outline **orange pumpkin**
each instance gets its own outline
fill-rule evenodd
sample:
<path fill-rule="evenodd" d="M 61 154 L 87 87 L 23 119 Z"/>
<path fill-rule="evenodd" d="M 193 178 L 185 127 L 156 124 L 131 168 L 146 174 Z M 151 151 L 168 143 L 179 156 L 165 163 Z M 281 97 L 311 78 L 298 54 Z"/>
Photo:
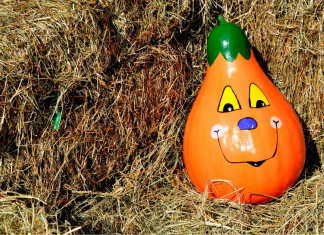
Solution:
<path fill-rule="evenodd" d="M 237 25 L 225 22 L 224 18 L 219 17 L 221 24 L 213 29 L 208 38 L 207 47 L 207 56 L 208 60 L 206 76 L 188 118 L 184 135 L 184 158 L 187 171 L 193 183 L 200 192 L 208 191 L 208 196 L 212 198 L 226 199 L 246 203 L 263 203 L 281 195 L 295 183 L 300 175 L 305 161 L 305 144 L 303 132 L 299 119 L 287 100 L 267 77 L 259 65 L 244 32 Z"/>

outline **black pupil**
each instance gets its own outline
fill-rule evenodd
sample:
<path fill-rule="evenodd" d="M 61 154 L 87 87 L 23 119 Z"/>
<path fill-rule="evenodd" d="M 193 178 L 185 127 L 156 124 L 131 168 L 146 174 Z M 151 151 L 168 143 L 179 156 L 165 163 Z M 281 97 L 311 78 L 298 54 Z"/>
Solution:
<path fill-rule="evenodd" d="M 233 107 L 233 105 L 228 103 L 226 104 L 225 105 L 223 109 L 223 112 L 230 112 L 234 110 Z"/>
<path fill-rule="evenodd" d="M 258 100 L 256 104 L 256 108 L 261 108 L 266 106 L 264 102 L 262 100 Z"/>

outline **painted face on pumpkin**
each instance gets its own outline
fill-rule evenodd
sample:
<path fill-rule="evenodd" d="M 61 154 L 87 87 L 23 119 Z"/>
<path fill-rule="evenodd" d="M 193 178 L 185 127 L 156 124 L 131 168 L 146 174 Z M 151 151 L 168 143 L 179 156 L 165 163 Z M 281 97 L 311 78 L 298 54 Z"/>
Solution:
<path fill-rule="evenodd" d="M 270 119 L 270 125 L 264 128 L 273 128 L 276 135 L 276 143 L 273 147 L 273 154 L 270 156 L 264 156 L 264 159 L 255 161 L 256 160 L 241 160 L 239 159 L 233 160 L 225 155 L 220 139 L 220 138 L 229 134 L 230 132 L 228 127 L 224 127 L 219 124 L 214 125 L 211 130 L 211 137 L 214 139 L 218 139 L 218 144 L 223 156 L 227 162 L 234 164 L 243 163 L 247 163 L 254 167 L 258 167 L 262 165 L 265 161 L 272 159 L 276 155 L 278 144 L 278 130 L 282 125 L 281 119 L 273 115 Z M 219 104 L 218 108 L 218 112 L 223 113 L 227 116 L 227 113 L 236 111 L 242 109 L 240 103 L 231 86 L 226 86 L 223 91 Z M 269 101 L 259 87 L 253 83 L 250 84 L 249 99 L 249 108 L 254 109 L 261 109 L 259 112 L 262 112 L 263 109 L 270 105 Z M 237 114 L 238 122 L 237 126 L 239 131 L 236 128 L 232 137 L 235 143 L 240 137 L 240 131 L 257 131 L 259 130 L 257 121 L 252 117 L 244 117 L 240 119 Z M 247 142 L 246 139 L 246 135 L 243 135 L 243 138 L 245 138 L 246 144 L 241 146 L 241 152 L 248 151 L 255 152 L 254 141 L 251 141 L 251 137 Z M 250 137 L 252 135 L 246 134 Z"/>

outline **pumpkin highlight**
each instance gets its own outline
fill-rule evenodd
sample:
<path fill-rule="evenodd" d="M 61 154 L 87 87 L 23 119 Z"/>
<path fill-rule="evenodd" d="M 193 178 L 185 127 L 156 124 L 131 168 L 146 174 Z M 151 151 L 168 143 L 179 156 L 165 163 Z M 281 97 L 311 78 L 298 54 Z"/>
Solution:
<path fill-rule="evenodd" d="M 220 18 L 221 25 L 214 28 L 208 38 L 207 47 L 207 56 L 208 60 L 206 76 L 187 120 L 184 137 L 184 158 L 187 171 L 193 183 L 201 193 L 207 190 L 210 198 L 227 199 L 244 203 L 263 203 L 281 195 L 296 182 L 303 168 L 305 160 L 305 143 L 302 128 L 299 120 L 290 104 L 264 73 L 258 63 L 243 31 L 239 27 Z M 214 38 L 219 34 L 222 38 Z"/>

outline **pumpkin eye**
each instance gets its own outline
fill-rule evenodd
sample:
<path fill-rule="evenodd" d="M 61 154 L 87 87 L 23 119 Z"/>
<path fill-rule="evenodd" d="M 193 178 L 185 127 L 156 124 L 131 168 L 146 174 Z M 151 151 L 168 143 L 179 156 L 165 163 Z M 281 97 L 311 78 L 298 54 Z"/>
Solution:
<path fill-rule="evenodd" d="M 270 105 L 268 100 L 264 94 L 260 89 L 260 88 L 256 86 L 256 85 L 252 83 L 250 86 L 250 98 L 249 103 L 251 108 L 260 108 L 265 107 Z"/>
<path fill-rule="evenodd" d="M 218 111 L 219 112 L 229 112 L 241 109 L 241 107 L 236 96 L 235 95 L 231 87 L 230 86 L 226 86 L 223 91 L 223 93 L 219 104 Z"/>

